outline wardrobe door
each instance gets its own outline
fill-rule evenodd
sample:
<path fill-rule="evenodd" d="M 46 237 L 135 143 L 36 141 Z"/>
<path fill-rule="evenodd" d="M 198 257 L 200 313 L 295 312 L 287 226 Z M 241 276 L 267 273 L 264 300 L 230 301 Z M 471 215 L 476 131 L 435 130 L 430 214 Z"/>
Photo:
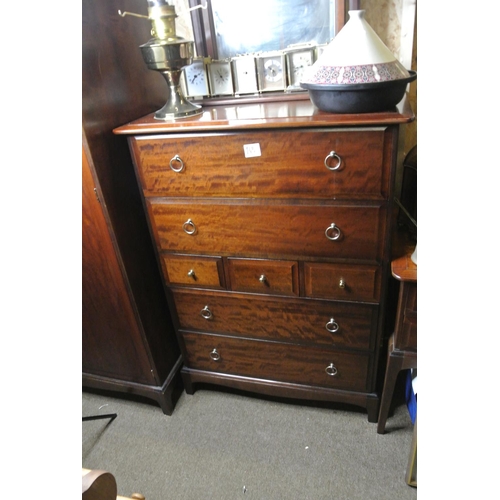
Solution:
<path fill-rule="evenodd" d="M 83 149 L 82 154 L 82 364 L 83 372 L 106 377 L 149 384 L 155 383 L 147 353 L 141 337 L 141 332 L 123 273 L 119 254 L 116 253 L 113 238 L 105 217 L 105 208 L 98 199 L 98 189 L 93 177 L 87 156 Z"/>

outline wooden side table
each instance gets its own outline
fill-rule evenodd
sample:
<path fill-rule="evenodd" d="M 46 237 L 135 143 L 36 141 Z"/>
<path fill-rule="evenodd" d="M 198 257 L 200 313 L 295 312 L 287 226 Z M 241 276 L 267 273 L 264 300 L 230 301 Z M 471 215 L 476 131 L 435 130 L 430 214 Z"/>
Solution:
<path fill-rule="evenodd" d="M 378 421 L 377 432 L 382 435 L 385 431 L 385 427 L 398 374 L 402 370 L 406 369 L 417 368 L 417 265 L 410 259 L 413 249 L 403 256 L 392 261 L 391 266 L 392 276 L 401 282 L 396 317 L 395 330 L 389 340 L 387 363 Z"/>

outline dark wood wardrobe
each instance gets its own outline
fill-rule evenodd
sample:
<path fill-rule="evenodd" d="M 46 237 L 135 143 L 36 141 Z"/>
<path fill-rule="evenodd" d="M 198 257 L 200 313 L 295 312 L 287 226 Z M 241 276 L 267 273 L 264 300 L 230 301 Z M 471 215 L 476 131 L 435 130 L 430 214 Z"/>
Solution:
<path fill-rule="evenodd" d="M 182 383 L 178 374 L 182 361 L 168 309 L 164 290 L 126 140 L 113 134 L 112 129 L 158 108 L 165 104 L 167 88 L 162 76 L 146 68 L 138 46 L 149 40 L 151 26 L 147 20 L 118 16 L 118 10 L 147 14 L 147 3 L 130 0 L 82 0 L 82 347 L 83 387 L 138 395 L 156 400 L 165 414 L 171 414 Z"/>

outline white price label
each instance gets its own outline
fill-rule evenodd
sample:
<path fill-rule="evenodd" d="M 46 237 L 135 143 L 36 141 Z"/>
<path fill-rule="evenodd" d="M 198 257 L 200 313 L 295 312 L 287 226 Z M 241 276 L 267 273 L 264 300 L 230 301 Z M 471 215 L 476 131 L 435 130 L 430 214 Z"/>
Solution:
<path fill-rule="evenodd" d="M 255 143 L 253 144 L 247 144 L 243 145 L 245 158 L 256 157 L 262 156 L 261 155 L 260 143 Z"/>

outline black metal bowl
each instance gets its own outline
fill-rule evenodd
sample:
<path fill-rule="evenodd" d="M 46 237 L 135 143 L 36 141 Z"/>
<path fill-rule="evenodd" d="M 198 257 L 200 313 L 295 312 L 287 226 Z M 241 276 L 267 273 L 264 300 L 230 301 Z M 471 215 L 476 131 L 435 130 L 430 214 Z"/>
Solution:
<path fill-rule="evenodd" d="M 322 111 L 334 113 L 364 113 L 384 111 L 389 110 L 399 103 L 403 97 L 406 89 L 407 84 L 415 80 L 417 76 L 415 71 L 409 70 L 410 76 L 406 78 L 396 80 L 380 82 L 356 84 L 319 84 L 301 83 L 301 87 L 308 90 L 310 98 L 314 105 Z"/>

